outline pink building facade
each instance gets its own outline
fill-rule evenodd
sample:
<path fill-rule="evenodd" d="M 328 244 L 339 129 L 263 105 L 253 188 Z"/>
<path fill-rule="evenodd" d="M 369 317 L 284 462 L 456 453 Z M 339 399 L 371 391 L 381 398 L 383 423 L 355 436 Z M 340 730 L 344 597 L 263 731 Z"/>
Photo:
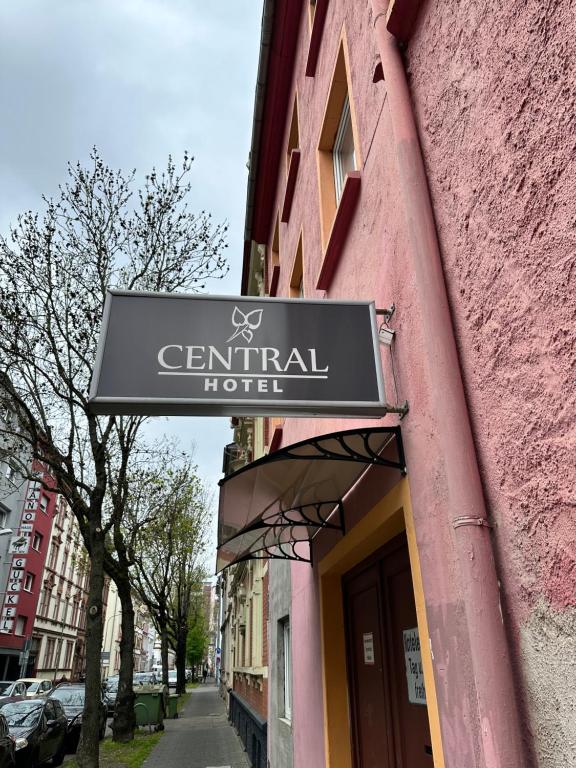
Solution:
<path fill-rule="evenodd" d="M 4 666 L 4 679 L 12 679 L 32 673 L 38 662 L 39 643 L 33 633 L 42 580 L 53 523 L 57 495 L 45 488 L 53 486 L 53 480 L 40 463 L 35 461 L 33 470 L 39 480 L 21 481 L 20 491 L 23 495 L 15 510 L 16 519 L 9 549 L 5 556 L 5 588 L 2 593 L 3 604 L 0 631 L 0 649 L 2 653 Z"/>
<path fill-rule="evenodd" d="M 320 533 L 313 542 L 313 566 L 292 563 L 290 577 L 291 697 L 289 717 L 273 708 L 291 738 L 290 762 L 297 768 L 445 765 L 454 768 L 561 768 L 575 759 L 576 543 L 574 504 L 574 353 L 576 294 L 574 287 L 574 122 L 576 93 L 569 63 L 575 60 L 576 23 L 567 6 L 455 3 L 315 1 L 311 2 L 264 2 L 262 47 L 250 167 L 243 293 L 318 299 L 360 299 L 395 310 L 390 322 L 396 340 L 381 351 L 388 400 L 410 404 L 404 419 L 391 414 L 381 421 L 309 418 L 269 422 L 270 443 L 277 447 L 327 433 L 380 424 L 400 425 L 407 464 L 406 478 L 368 474 L 346 499 L 346 535 L 338 539 Z M 268 756 L 271 768 L 280 768 L 274 743 L 280 732 L 269 714 Z M 406 692 L 418 673 L 425 679 L 426 696 Z M 408 650 L 418 643 L 417 669 L 410 677 Z M 400 619 L 408 592 L 412 614 Z M 364 602 L 371 589 L 377 596 L 374 609 Z M 382 635 L 364 629 L 374 619 Z M 278 683 L 270 671 L 269 696 Z"/>

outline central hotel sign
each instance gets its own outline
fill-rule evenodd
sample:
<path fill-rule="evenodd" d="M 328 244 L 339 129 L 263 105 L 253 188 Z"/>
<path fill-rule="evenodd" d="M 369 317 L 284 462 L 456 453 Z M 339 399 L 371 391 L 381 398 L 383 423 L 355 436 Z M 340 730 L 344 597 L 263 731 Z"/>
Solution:
<path fill-rule="evenodd" d="M 92 410 L 99 414 L 193 415 L 360 415 L 378 417 L 386 413 L 374 304 L 367 302 L 343 302 L 290 299 L 143 293 L 110 291 L 106 301 L 101 336 L 90 396 Z"/>

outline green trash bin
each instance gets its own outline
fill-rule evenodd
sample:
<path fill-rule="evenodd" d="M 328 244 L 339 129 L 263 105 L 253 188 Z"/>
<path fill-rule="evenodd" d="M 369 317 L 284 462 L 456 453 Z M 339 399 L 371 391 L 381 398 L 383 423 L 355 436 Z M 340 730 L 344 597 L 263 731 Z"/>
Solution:
<path fill-rule="evenodd" d="M 163 722 L 165 715 L 165 703 L 162 689 L 159 687 L 154 690 L 149 689 L 145 691 L 141 690 L 135 691 L 135 700 L 134 709 L 137 726 L 153 726 L 158 730 L 163 728 Z"/>
<path fill-rule="evenodd" d="M 175 694 L 170 694 L 168 700 L 168 705 L 167 718 L 174 719 L 178 718 L 178 711 L 177 707 L 179 698 L 179 695 Z"/>

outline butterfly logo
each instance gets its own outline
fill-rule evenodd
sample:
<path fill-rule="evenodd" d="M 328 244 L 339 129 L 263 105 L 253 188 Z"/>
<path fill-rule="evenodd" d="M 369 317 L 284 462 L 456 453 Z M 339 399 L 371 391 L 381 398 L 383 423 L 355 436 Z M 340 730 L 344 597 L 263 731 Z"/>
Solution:
<path fill-rule="evenodd" d="M 226 342 L 227 344 L 241 335 L 249 344 L 253 338 L 253 331 L 257 329 L 261 323 L 263 310 L 259 309 L 251 311 L 245 314 L 236 305 L 232 315 L 232 323 L 236 330 Z"/>

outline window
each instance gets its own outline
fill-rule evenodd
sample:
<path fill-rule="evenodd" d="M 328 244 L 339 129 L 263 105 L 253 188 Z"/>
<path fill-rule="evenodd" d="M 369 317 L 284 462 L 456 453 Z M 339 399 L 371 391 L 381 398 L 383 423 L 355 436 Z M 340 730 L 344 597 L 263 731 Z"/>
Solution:
<path fill-rule="evenodd" d="M 359 146 L 354 120 L 353 97 L 350 83 L 346 39 L 343 34 L 338 51 L 322 125 L 317 155 L 318 163 L 322 238 L 323 248 L 327 247 L 332 228 L 345 186 L 346 175 L 362 167 Z"/>
<path fill-rule="evenodd" d="M 24 635 L 27 621 L 27 617 L 22 616 L 18 616 L 16 621 L 15 634 L 18 635 Z"/>
<path fill-rule="evenodd" d="M 35 533 L 33 538 L 32 547 L 33 549 L 37 551 L 41 551 L 41 548 L 43 537 L 40 533 Z"/>
<path fill-rule="evenodd" d="M 8 518 L 10 512 L 8 508 L 0 502 L 0 527 L 5 529 Z"/>
<path fill-rule="evenodd" d="M 291 643 L 290 622 L 288 616 L 279 622 L 279 656 L 278 660 L 280 667 L 279 672 L 279 676 L 281 688 L 280 695 L 280 703 L 281 715 L 287 720 L 291 720 Z"/>
<path fill-rule="evenodd" d="M 340 202 L 346 176 L 350 171 L 356 170 L 356 160 L 349 101 L 348 95 L 346 95 L 343 106 L 339 124 L 334 143 L 333 154 L 334 182 L 335 186 L 336 204 Z"/>
<path fill-rule="evenodd" d="M 309 0 L 308 10 L 309 16 L 309 22 L 310 28 L 312 28 L 316 7 L 316 0 Z"/>
<path fill-rule="evenodd" d="M 70 622 L 73 627 L 76 627 L 77 623 L 78 616 L 79 604 L 77 600 L 75 600 L 73 604 L 73 606 L 71 618 Z"/>
<path fill-rule="evenodd" d="M 35 577 L 33 573 L 27 573 L 25 579 L 24 590 L 30 592 L 32 591 Z"/>
<path fill-rule="evenodd" d="M 60 667 L 60 663 L 61 653 L 63 641 L 61 638 L 59 638 L 56 645 L 56 650 L 54 664 L 56 670 Z"/>
<path fill-rule="evenodd" d="M 58 618 L 58 614 L 60 606 L 62 599 L 62 593 L 58 591 L 56 599 L 54 602 L 52 612 L 52 619 L 57 620 Z"/>
<path fill-rule="evenodd" d="M 49 558 L 48 567 L 55 571 L 59 553 L 59 544 L 57 538 L 53 538 L 52 541 L 50 553 Z"/>
<path fill-rule="evenodd" d="M 66 512 L 66 503 L 61 497 L 58 504 L 58 513 L 56 521 L 57 526 L 62 529 L 64 525 L 65 518 Z"/>
<path fill-rule="evenodd" d="M 64 665 L 64 669 L 70 668 L 70 665 L 72 654 L 74 643 L 73 641 L 67 641 L 66 648 Z"/>
<path fill-rule="evenodd" d="M 290 298 L 304 298 L 303 268 L 302 245 L 302 235 L 301 233 L 299 240 L 291 276 L 290 283 Z"/>
<path fill-rule="evenodd" d="M 14 478 L 15 478 L 16 472 L 15 468 L 9 463 L 6 463 L 5 474 L 6 479 L 9 483 L 13 482 Z"/>
<path fill-rule="evenodd" d="M 270 251 L 268 286 L 268 294 L 275 297 L 276 293 L 280 270 L 279 247 L 279 215 L 277 215 L 274 230 Z"/>
<path fill-rule="evenodd" d="M 54 652 L 55 646 L 55 638 L 48 638 L 46 643 L 46 647 L 44 659 L 44 668 L 48 669 L 52 667 L 53 663 Z"/>
<path fill-rule="evenodd" d="M 42 595 L 39 610 L 39 615 L 42 617 L 48 617 L 49 608 L 51 597 L 51 588 L 45 587 L 42 592 Z"/>
<path fill-rule="evenodd" d="M 60 573 L 64 575 L 66 574 L 67 567 L 68 565 L 69 554 L 70 550 L 67 544 L 64 549 L 64 553 L 62 562 L 60 568 Z"/>
<path fill-rule="evenodd" d="M 299 139 L 299 125 L 297 96 L 295 96 L 290 126 L 288 140 L 286 158 L 286 173 L 288 174 L 291 158 L 292 150 L 298 149 L 300 144 Z"/>
<path fill-rule="evenodd" d="M 49 502 L 48 497 L 42 494 L 40 498 L 40 508 L 43 513 L 46 514 L 48 513 L 48 508 Z"/>

